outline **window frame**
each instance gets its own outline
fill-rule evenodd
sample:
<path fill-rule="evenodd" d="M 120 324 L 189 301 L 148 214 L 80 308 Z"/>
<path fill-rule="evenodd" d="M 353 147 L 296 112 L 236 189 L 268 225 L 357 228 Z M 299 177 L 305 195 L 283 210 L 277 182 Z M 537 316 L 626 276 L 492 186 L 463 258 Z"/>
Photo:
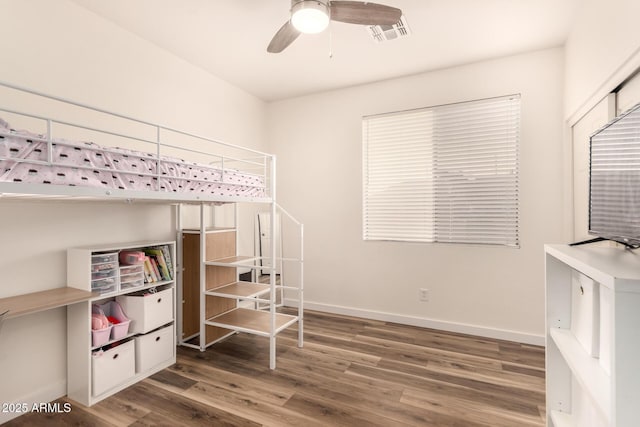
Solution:
<path fill-rule="evenodd" d="M 519 247 L 519 168 L 521 121 L 521 97 L 519 93 L 502 96 L 362 117 L 362 187 L 363 195 L 362 232 L 363 240 L 435 243 L 455 243 Z M 469 155 L 469 150 L 475 150 L 475 155 Z M 395 186 L 397 191 L 388 190 Z M 451 203 L 455 198 L 457 205 Z"/>

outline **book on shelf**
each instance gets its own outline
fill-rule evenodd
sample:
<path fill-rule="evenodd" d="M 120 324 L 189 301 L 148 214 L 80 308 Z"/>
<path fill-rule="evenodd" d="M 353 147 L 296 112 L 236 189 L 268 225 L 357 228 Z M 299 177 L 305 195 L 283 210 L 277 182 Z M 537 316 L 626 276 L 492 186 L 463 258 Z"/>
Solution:
<path fill-rule="evenodd" d="M 152 283 L 156 281 L 157 281 L 154 277 L 153 271 L 151 265 L 150 260 L 148 256 L 145 256 L 144 260 L 144 264 L 145 280 L 148 283 Z"/>
<path fill-rule="evenodd" d="M 155 281 L 160 281 L 164 280 L 160 272 L 156 258 L 153 256 L 149 256 L 149 258 L 151 265 L 153 275 L 155 279 Z"/>
<path fill-rule="evenodd" d="M 169 280 L 172 280 L 174 276 L 173 271 L 172 257 L 170 251 L 169 247 L 168 245 L 164 245 L 158 248 L 162 251 L 165 263 L 166 264 L 169 276 Z"/>
<path fill-rule="evenodd" d="M 161 248 L 148 248 L 150 249 L 145 249 L 145 253 L 151 258 L 152 262 L 156 265 L 158 270 L 157 272 L 162 279 L 163 280 L 172 280 L 172 275 L 166 260 L 167 258 L 164 252 Z M 168 247 L 167 250 L 168 253 Z"/>

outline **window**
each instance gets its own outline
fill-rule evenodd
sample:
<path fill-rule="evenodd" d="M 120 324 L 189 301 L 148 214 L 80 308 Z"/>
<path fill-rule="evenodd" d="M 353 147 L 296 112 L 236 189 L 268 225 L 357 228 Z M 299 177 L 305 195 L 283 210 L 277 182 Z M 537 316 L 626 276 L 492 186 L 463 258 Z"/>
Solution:
<path fill-rule="evenodd" d="M 518 246 L 518 153 L 520 121 L 520 95 L 508 96 L 373 116 L 363 117 L 363 236 L 365 240 L 391 240 L 396 241 L 461 243 Z"/>

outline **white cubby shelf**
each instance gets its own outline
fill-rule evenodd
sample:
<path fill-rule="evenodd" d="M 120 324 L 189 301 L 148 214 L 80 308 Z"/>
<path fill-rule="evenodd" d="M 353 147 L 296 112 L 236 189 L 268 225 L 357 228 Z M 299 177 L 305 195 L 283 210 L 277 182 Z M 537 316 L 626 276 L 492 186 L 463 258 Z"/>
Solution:
<path fill-rule="evenodd" d="M 589 246 L 545 245 L 546 313 L 546 393 L 547 425 L 557 427 L 637 426 L 640 418 L 640 371 L 637 366 L 640 358 L 640 253 L 614 246 Z M 576 275 L 586 280 L 576 280 Z"/>

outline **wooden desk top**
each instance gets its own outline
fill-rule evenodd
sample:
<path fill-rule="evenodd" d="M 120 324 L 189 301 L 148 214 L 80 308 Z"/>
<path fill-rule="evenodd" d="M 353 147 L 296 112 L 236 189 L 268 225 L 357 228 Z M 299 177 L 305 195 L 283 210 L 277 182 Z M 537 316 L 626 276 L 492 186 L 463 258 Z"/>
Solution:
<path fill-rule="evenodd" d="M 5 320 L 11 318 L 46 310 L 89 300 L 98 295 L 91 292 L 69 287 L 65 287 L 37 292 L 5 298 L 0 298 L 0 314 L 7 312 L 3 317 Z"/>

